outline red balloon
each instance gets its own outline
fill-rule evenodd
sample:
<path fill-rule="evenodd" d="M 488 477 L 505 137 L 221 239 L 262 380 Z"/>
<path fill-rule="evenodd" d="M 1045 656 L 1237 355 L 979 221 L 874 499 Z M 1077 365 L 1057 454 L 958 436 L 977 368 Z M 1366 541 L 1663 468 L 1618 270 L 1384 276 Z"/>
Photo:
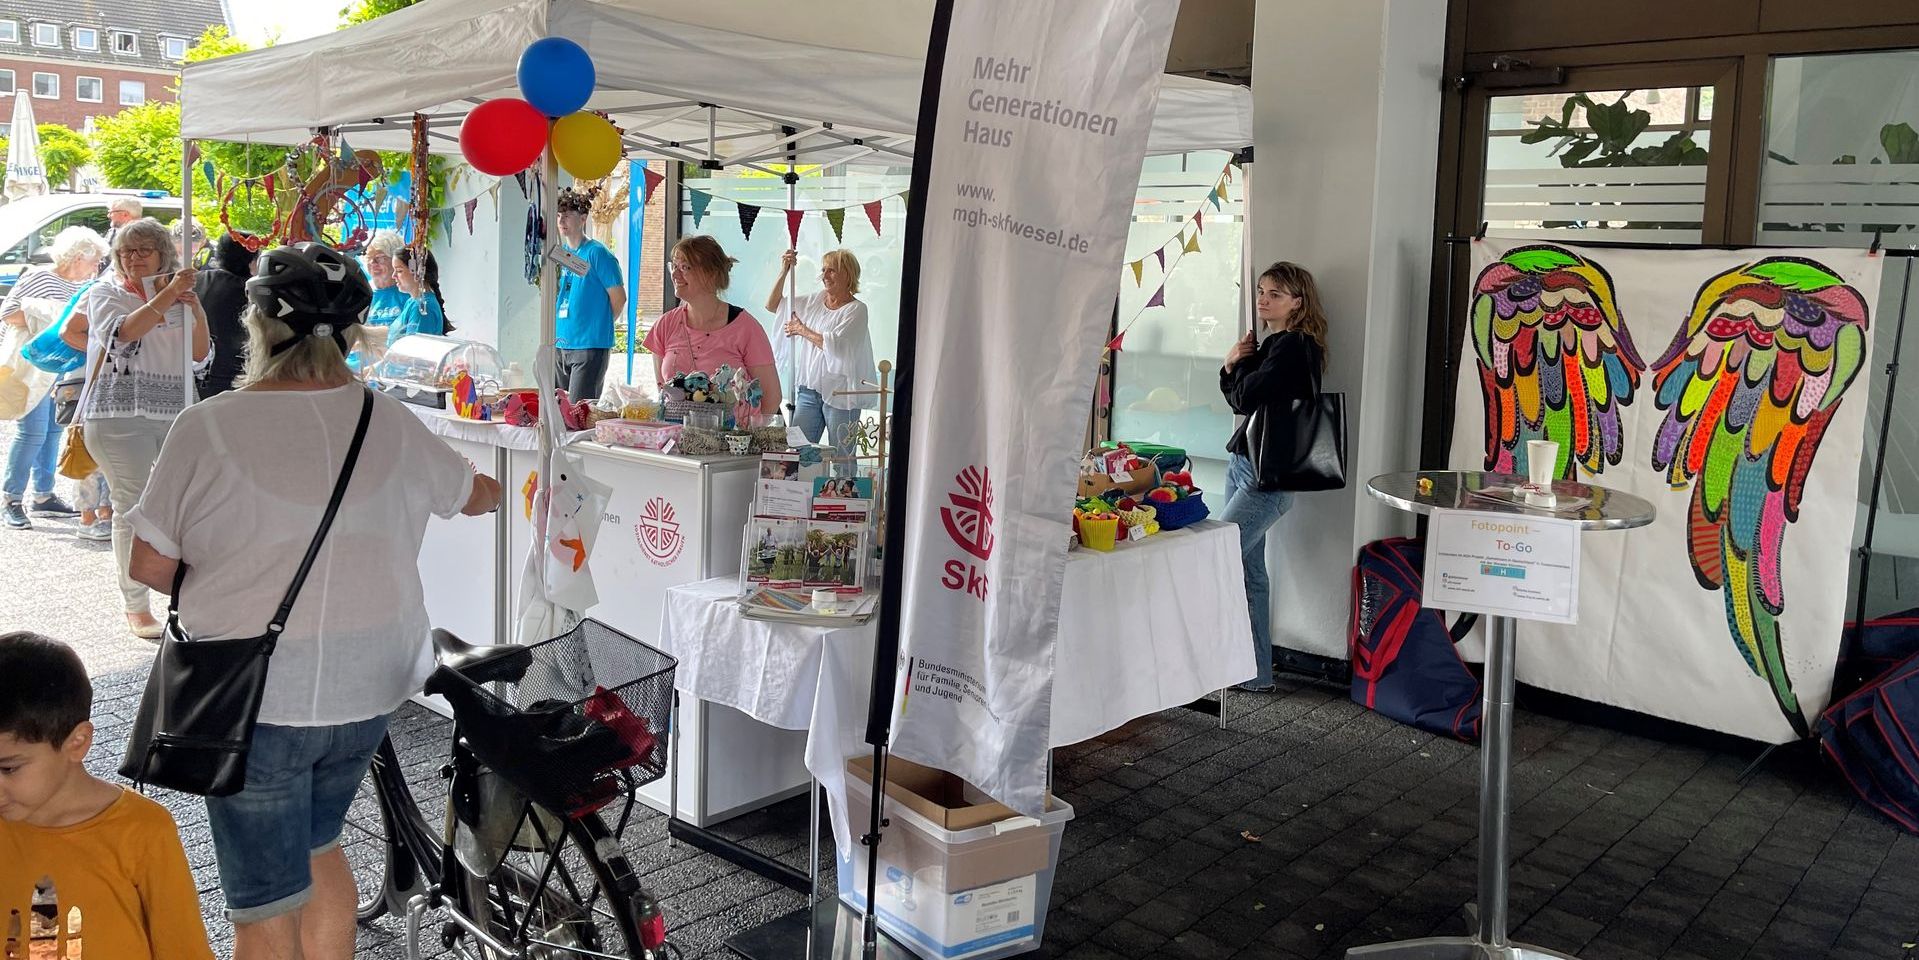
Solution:
<path fill-rule="evenodd" d="M 506 176 L 522 172 L 535 161 L 546 147 L 549 133 L 549 120 L 529 103 L 519 98 L 501 98 L 487 101 L 476 106 L 463 121 L 459 133 L 459 142 L 463 156 L 477 170 L 492 176 Z"/>

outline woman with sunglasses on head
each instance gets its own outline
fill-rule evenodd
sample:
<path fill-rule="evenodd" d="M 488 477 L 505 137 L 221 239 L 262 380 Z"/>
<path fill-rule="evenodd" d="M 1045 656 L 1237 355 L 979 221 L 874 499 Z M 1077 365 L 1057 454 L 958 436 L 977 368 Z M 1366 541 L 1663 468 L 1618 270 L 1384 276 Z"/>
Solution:
<path fill-rule="evenodd" d="M 139 500 L 172 422 L 186 406 L 185 391 L 193 387 L 193 375 L 206 366 L 211 351 L 207 318 L 194 290 L 195 270 L 180 267 L 179 254 L 166 227 L 149 218 L 121 226 L 113 238 L 110 273 L 85 291 L 70 322 L 85 329 L 87 381 L 75 420 L 84 421 L 86 446 L 105 476 L 114 513 L 112 535 L 117 568 L 129 629 L 141 639 L 158 639 L 163 627 L 152 615 L 148 590 L 128 575 L 133 535 L 125 515 Z M 192 366 L 185 361 L 190 347 Z"/>

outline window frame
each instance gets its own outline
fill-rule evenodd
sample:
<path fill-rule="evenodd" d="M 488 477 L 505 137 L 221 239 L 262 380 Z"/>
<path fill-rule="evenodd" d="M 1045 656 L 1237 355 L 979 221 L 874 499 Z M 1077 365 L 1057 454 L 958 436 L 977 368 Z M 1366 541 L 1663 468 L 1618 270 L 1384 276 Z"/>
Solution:
<path fill-rule="evenodd" d="M 177 62 L 183 61 L 187 51 L 191 45 L 189 38 L 165 35 L 161 35 L 160 39 L 163 55 L 165 59 Z M 170 52 L 170 44 L 179 43 L 181 52 L 177 55 Z"/>
<path fill-rule="evenodd" d="M 22 37 L 20 29 L 20 20 L 11 18 L 0 19 L 0 36 L 0 42 L 18 44 L 22 42 Z"/>
<path fill-rule="evenodd" d="M 31 24 L 31 45 L 37 48 L 48 49 L 61 49 L 62 45 L 60 41 L 60 24 L 50 22 L 36 21 Z M 42 42 L 40 38 L 43 28 L 50 31 L 52 38 L 51 42 Z"/>
<path fill-rule="evenodd" d="M 0 95 L 13 95 L 18 92 L 17 81 L 17 72 L 12 68 L 0 68 L 0 73 L 6 74 L 6 90 L 0 91 Z"/>
<path fill-rule="evenodd" d="M 139 46 L 139 35 L 137 31 L 115 29 L 109 31 L 111 51 L 115 56 L 131 56 L 136 57 L 140 55 Z M 132 39 L 132 50 L 120 50 L 120 41 L 123 37 Z"/>
<path fill-rule="evenodd" d="M 32 78 L 32 85 L 30 89 L 32 99 L 43 99 L 58 100 L 61 96 L 60 92 L 61 86 L 59 73 L 35 71 Z M 53 81 L 52 93 L 48 94 L 41 94 L 39 87 L 41 77 L 50 77 Z"/>
<path fill-rule="evenodd" d="M 138 106 L 145 104 L 147 100 L 144 80 L 119 79 L 118 83 L 117 98 L 118 105 L 123 107 Z M 129 84 L 139 85 L 140 93 L 140 100 L 129 102 L 126 98 Z"/>
<path fill-rule="evenodd" d="M 73 49 L 77 51 L 98 52 L 100 48 L 100 32 L 98 27 L 82 26 L 76 25 L 69 30 L 69 40 Z M 90 34 L 92 38 L 90 45 L 82 45 L 80 38 L 82 32 Z"/>
<path fill-rule="evenodd" d="M 76 102 L 91 103 L 104 103 L 104 79 L 96 76 L 76 75 L 74 86 Z M 96 96 L 90 98 L 82 95 L 83 85 L 87 81 L 92 81 L 97 85 Z"/>

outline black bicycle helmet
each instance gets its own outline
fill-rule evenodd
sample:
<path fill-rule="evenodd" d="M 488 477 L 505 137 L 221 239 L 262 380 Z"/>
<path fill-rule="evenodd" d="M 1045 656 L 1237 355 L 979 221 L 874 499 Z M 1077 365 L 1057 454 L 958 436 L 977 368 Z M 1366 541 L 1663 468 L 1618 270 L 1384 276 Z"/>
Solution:
<path fill-rule="evenodd" d="M 254 276 L 244 284 L 248 301 L 265 315 L 289 325 L 296 336 L 274 347 L 275 355 L 291 347 L 305 336 L 331 336 L 345 351 L 344 329 L 362 321 L 373 297 L 370 284 L 353 259 L 317 242 L 304 242 L 273 248 L 259 255 Z"/>

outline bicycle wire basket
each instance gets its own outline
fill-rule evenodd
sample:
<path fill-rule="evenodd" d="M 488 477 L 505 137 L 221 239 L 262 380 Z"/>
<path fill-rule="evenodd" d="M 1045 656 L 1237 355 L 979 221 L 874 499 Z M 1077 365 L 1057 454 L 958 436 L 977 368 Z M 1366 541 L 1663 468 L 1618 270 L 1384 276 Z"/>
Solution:
<path fill-rule="evenodd" d="M 437 668 L 425 691 L 445 696 L 453 706 L 458 727 L 476 757 L 541 807 L 569 817 L 582 817 L 665 773 L 676 659 L 597 620 L 585 619 L 568 632 L 528 647 L 504 680 L 490 670 L 485 684 L 447 667 Z"/>

